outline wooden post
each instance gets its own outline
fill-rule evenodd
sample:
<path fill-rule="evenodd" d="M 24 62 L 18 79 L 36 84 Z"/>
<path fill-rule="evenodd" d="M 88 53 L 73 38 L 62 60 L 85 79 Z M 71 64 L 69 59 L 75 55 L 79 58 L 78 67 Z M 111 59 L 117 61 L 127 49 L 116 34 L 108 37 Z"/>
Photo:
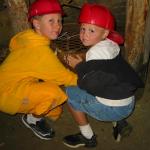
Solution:
<path fill-rule="evenodd" d="M 145 45 L 144 50 L 144 57 L 143 62 L 145 65 L 148 61 L 149 63 L 150 51 L 150 8 L 149 8 L 147 17 L 146 22 L 145 34 L 144 43 L 144 47 Z M 150 4 L 150 0 L 149 0 L 149 4 Z"/>
<path fill-rule="evenodd" d="M 25 1 L 26 0 L 5 0 L 5 2 L 7 5 L 9 13 L 9 15 L 12 25 L 13 33 L 15 34 L 19 32 L 28 28 L 29 28 L 30 25 L 29 25 L 27 17 L 27 7 Z"/>
<path fill-rule="evenodd" d="M 146 21 L 148 9 L 148 0 L 128 0 L 127 3 L 127 14 L 126 23 L 125 40 L 125 57 L 128 61 L 135 69 L 135 70 L 139 70 L 143 64 L 143 63 L 147 63 L 148 59 L 144 61 L 144 52 L 145 54 L 144 45 L 144 40 L 146 25 Z"/>

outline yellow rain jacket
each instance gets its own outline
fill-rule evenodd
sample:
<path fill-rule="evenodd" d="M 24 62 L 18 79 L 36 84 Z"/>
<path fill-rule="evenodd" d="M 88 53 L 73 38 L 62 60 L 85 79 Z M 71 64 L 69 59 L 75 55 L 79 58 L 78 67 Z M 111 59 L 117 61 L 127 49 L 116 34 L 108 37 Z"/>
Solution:
<path fill-rule="evenodd" d="M 30 29 L 23 32 L 21 32 L 12 38 L 10 44 L 10 53 L 3 63 L 1 64 L 0 69 L 0 111 L 5 112 L 10 114 L 21 113 L 33 113 L 39 115 L 49 113 L 49 111 L 53 111 L 57 110 L 55 118 L 56 118 L 60 115 L 61 111 L 59 107 L 62 103 L 66 101 L 67 97 L 63 90 L 59 87 L 62 85 L 67 86 L 72 85 L 76 85 L 77 79 L 77 75 L 65 68 L 58 59 L 57 57 L 49 46 L 51 42 L 46 38 L 36 33 L 31 29 Z M 23 111 L 19 108 L 23 105 Z M 17 112 L 20 110 L 22 112 Z"/>

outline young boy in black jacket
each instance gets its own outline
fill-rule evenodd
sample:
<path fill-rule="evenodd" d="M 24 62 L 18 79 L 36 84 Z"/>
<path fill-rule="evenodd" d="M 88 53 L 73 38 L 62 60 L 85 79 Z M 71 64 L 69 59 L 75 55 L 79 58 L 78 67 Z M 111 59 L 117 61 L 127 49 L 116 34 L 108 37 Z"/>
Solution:
<path fill-rule="evenodd" d="M 81 62 L 82 60 L 80 57 L 76 58 L 69 56 L 68 59 L 69 65 L 75 69 L 78 75 L 78 87 L 67 87 L 66 90 L 68 97 L 68 106 L 71 113 L 78 125 L 79 125 L 80 133 L 73 135 L 66 136 L 63 141 L 64 144 L 70 147 L 75 148 L 80 146 L 93 147 L 97 145 L 96 137 L 93 132 L 88 122 L 85 114 L 87 114 L 94 118 L 98 120 L 103 121 L 117 122 L 117 124 L 114 128 L 114 137 L 118 139 L 122 129 L 127 125 L 126 118 L 133 112 L 135 104 L 134 95 L 135 91 L 138 87 L 142 86 L 142 83 L 138 76 L 135 72 L 125 61 L 120 54 L 120 49 L 118 45 L 123 43 L 123 39 L 121 35 L 114 31 L 114 19 L 110 11 L 105 7 L 101 5 L 95 4 L 87 4 L 82 7 L 79 18 L 80 28 L 80 39 L 84 46 L 89 46 L 90 48 L 86 54 L 86 62 Z"/>

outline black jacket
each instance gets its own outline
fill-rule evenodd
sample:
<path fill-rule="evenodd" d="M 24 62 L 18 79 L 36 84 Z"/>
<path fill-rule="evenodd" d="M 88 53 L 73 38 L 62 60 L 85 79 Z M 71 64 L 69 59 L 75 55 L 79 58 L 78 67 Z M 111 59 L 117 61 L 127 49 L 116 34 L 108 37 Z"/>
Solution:
<path fill-rule="evenodd" d="M 85 90 L 89 93 L 95 96 L 97 96 L 109 99 L 114 99 L 114 100 L 127 98 L 134 95 L 135 90 L 139 87 L 144 87 L 143 83 L 137 74 L 123 58 L 119 55 L 116 58 L 108 60 L 89 60 L 91 61 L 81 63 L 76 66 L 76 70 L 78 74 L 78 84 L 80 88 Z"/>

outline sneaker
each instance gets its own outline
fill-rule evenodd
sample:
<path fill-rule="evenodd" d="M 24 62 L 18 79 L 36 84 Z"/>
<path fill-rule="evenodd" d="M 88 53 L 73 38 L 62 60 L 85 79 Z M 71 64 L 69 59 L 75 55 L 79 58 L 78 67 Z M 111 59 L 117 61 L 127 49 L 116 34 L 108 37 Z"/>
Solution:
<path fill-rule="evenodd" d="M 82 146 L 89 147 L 96 147 L 97 144 L 96 137 L 94 134 L 91 139 L 86 139 L 81 133 L 77 133 L 79 134 L 71 135 L 64 137 L 63 142 L 65 145 L 71 148 L 77 148 Z"/>
<path fill-rule="evenodd" d="M 132 131 L 132 129 L 131 125 L 130 125 L 126 122 L 122 124 L 120 124 L 116 122 L 117 123 L 113 124 L 113 133 L 114 139 L 118 142 L 120 142 L 123 137 L 125 137 L 129 136 Z"/>
<path fill-rule="evenodd" d="M 54 137 L 55 133 L 52 128 L 47 126 L 45 119 L 42 118 L 41 120 L 36 122 L 36 124 L 32 124 L 27 122 L 27 115 L 23 115 L 22 117 L 22 121 L 26 127 L 32 130 L 35 135 L 41 139 L 48 140 L 52 139 Z"/>

